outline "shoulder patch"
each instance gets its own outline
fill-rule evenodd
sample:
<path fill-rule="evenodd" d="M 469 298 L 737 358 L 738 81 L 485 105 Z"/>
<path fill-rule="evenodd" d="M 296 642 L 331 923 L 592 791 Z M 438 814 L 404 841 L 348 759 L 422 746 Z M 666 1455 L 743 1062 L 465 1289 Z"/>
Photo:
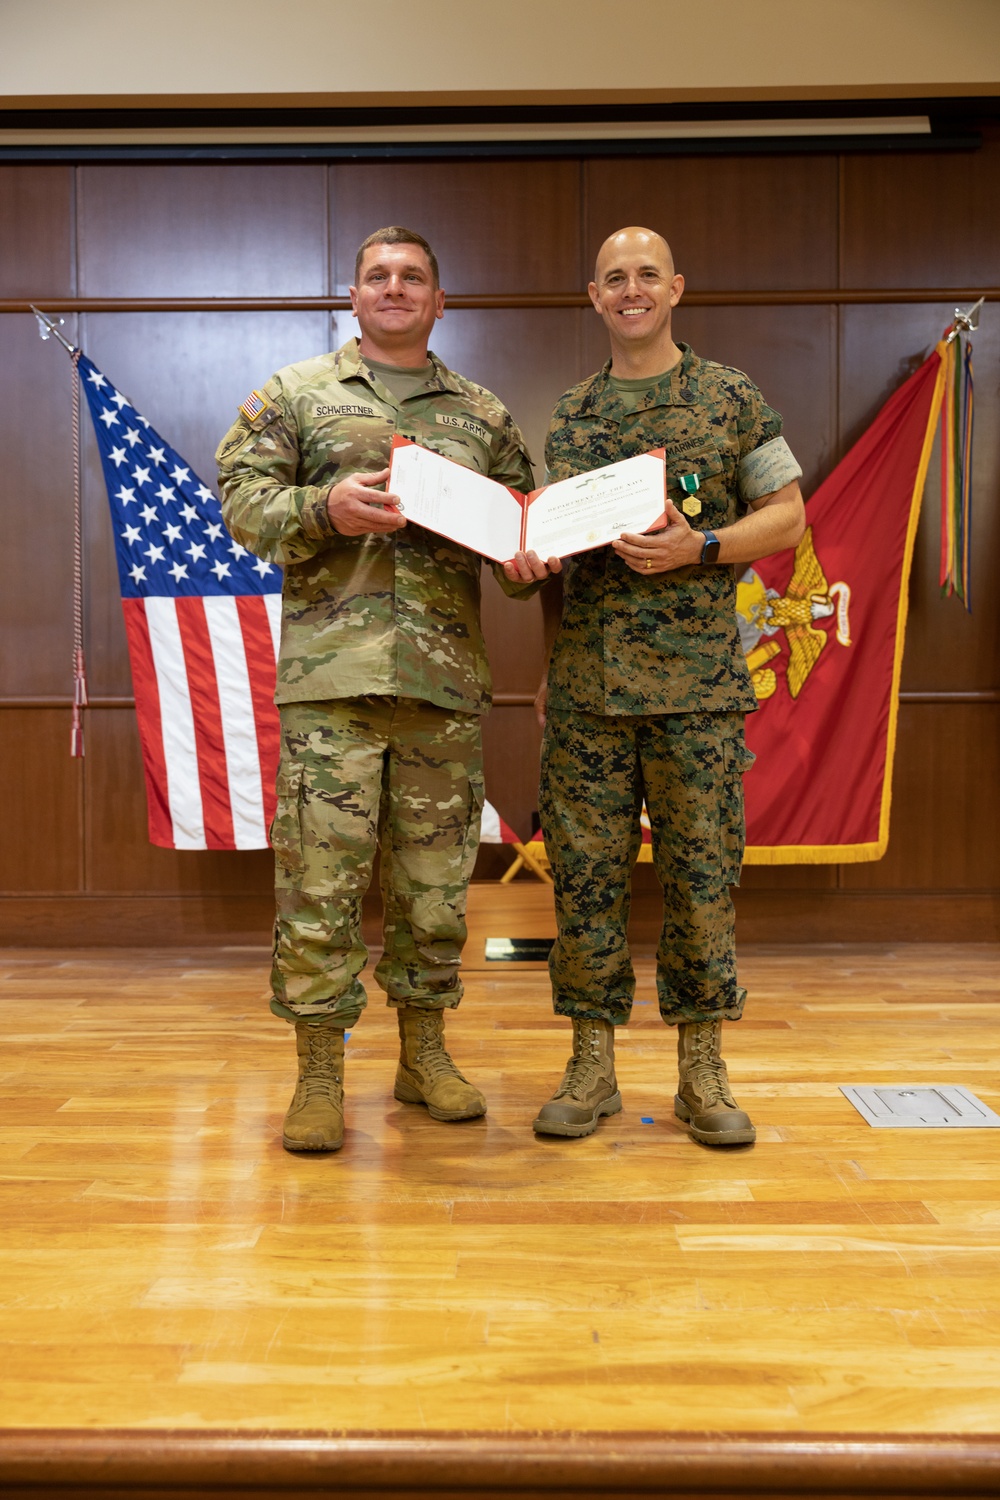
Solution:
<path fill-rule="evenodd" d="M 241 422 L 230 432 L 220 445 L 217 452 L 217 459 L 220 463 L 230 457 L 240 448 L 248 445 L 252 439 L 252 433 L 248 432 Z"/>
<path fill-rule="evenodd" d="M 261 431 L 281 415 L 278 409 L 259 389 L 254 389 L 240 405 L 239 410 L 249 425 L 256 431 Z"/>

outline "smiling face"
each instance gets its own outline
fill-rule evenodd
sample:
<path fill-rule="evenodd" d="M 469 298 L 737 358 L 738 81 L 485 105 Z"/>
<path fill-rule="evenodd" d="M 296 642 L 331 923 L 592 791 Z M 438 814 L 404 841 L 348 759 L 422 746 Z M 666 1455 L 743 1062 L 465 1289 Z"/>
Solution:
<path fill-rule="evenodd" d="M 360 349 L 363 355 L 392 363 L 421 365 L 426 362 L 427 343 L 434 321 L 443 315 L 444 294 L 437 285 L 426 253 L 419 245 L 375 243 L 366 249 L 358 272 L 358 285 L 350 287 L 351 305 L 361 327 Z"/>
<path fill-rule="evenodd" d="M 684 285 L 683 277 L 675 273 L 670 249 L 663 237 L 647 229 L 630 226 L 607 239 L 599 251 L 594 281 L 587 287 L 592 303 L 608 329 L 611 341 L 613 358 L 622 357 L 631 365 L 638 359 L 644 362 L 664 359 L 659 369 L 666 370 L 680 356 L 671 336 L 672 309 L 680 299 Z"/>

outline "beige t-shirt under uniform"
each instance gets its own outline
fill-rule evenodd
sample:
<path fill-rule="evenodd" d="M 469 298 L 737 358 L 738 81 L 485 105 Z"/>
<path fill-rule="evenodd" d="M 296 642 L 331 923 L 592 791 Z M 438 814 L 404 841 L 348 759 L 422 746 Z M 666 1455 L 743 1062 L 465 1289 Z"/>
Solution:
<path fill-rule="evenodd" d="M 400 404 L 412 396 L 425 389 L 434 374 L 434 366 L 429 362 L 421 367 L 400 367 L 367 358 L 365 363 Z"/>
<path fill-rule="evenodd" d="M 656 376 L 637 379 L 609 376 L 609 384 L 614 389 L 627 412 L 634 412 L 642 400 L 647 396 L 652 397 L 659 382 L 670 372 L 666 371 Z"/>

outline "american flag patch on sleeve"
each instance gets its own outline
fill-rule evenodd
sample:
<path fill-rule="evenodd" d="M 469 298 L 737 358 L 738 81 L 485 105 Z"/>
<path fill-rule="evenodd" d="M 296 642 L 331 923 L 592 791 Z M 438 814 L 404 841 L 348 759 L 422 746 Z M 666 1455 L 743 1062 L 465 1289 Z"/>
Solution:
<path fill-rule="evenodd" d="M 267 404 L 266 400 L 261 392 L 255 389 L 250 394 L 240 405 L 239 409 L 248 422 L 252 422 L 264 409 Z"/>

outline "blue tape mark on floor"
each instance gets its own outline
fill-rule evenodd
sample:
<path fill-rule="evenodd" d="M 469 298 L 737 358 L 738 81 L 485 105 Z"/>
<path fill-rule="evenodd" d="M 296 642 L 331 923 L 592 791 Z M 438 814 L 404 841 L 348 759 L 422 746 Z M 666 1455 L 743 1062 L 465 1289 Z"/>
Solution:
<path fill-rule="evenodd" d="M 642 1123 L 655 1123 L 654 1118 L 645 1116 L 640 1118 Z"/>

